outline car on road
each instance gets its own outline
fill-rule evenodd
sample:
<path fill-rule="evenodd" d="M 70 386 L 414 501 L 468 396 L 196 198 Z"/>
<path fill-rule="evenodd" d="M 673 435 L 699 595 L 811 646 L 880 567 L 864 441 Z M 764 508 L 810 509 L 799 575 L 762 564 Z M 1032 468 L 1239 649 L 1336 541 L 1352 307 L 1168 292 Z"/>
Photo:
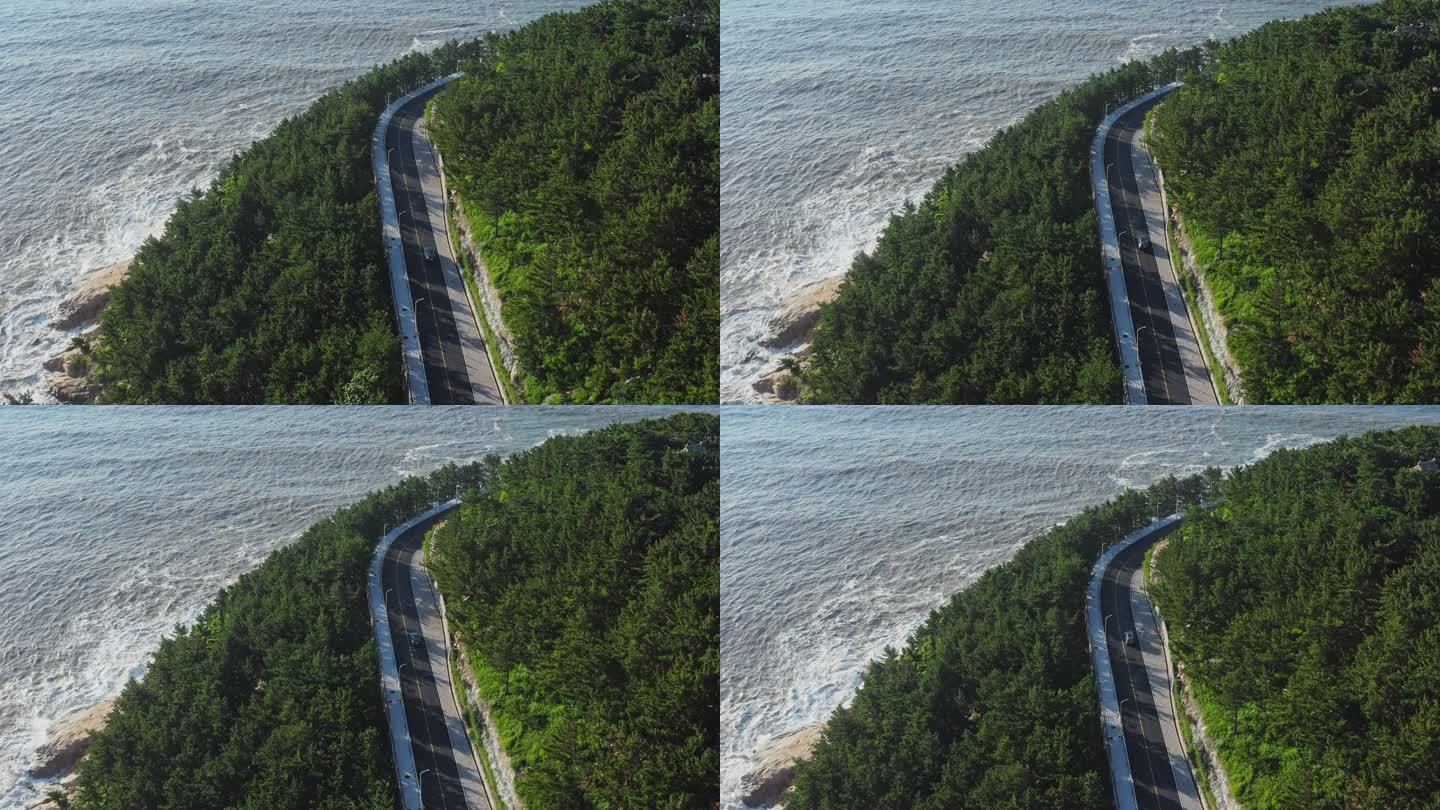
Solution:
<path fill-rule="evenodd" d="M 1137 241 L 1137 250 L 1149 252 L 1151 245 L 1148 236 L 1141 235 Z"/>
<path fill-rule="evenodd" d="M 424 649 L 424 637 L 419 633 L 411 633 L 409 636 L 409 642 L 412 649 L 419 650 Z"/>
<path fill-rule="evenodd" d="M 1135 633 L 1131 631 L 1126 631 L 1123 635 L 1123 641 L 1126 646 L 1133 647 L 1138 647 L 1137 639 Z"/>
<path fill-rule="evenodd" d="M 424 257 L 427 262 L 435 261 L 435 252 L 433 248 L 428 247 L 424 249 Z"/>

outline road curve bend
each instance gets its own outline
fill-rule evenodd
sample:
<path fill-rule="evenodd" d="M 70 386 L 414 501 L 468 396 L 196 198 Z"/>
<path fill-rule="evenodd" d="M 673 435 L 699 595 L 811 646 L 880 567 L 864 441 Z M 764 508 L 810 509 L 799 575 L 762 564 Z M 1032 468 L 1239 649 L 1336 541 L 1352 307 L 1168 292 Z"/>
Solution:
<path fill-rule="evenodd" d="M 424 129 L 424 105 L 457 76 L 452 74 L 415 90 L 388 106 L 378 122 L 372 149 L 393 300 L 401 338 L 409 396 L 411 404 L 503 404 L 503 396 L 450 238 L 443 186 L 437 155 Z"/>
<path fill-rule="evenodd" d="M 1094 566 L 1087 602 L 1087 623 L 1099 697 L 1102 724 L 1116 805 L 1121 810 L 1203 810 L 1200 794 L 1178 729 L 1169 661 L 1160 629 L 1158 616 L 1144 589 L 1143 561 L 1146 550 L 1181 526 L 1182 516 L 1176 513 L 1134 532 L 1107 550 Z M 1134 646 L 1125 641 L 1126 632 L 1134 635 Z"/>
<path fill-rule="evenodd" d="M 377 546 L 370 573 L 369 602 L 376 635 L 381 681 L 402 810 L 494 810 L 451 683 L 448 636 L 439 609 L 438 596 L 424 566 L 422 546 L 426 530 L 461 504 L 457 499 L 433 506 L 387 533 Z"/>
<path fill-rule="evenodd" d="M 1092 150 L 1092 183 L 1099 217 L 1103 257 L 1111 299 L 1112 320 L 1124 372 L 1127 404 L 1219 404 L 1194 320 L 1189 313 L 1170 254 L 1160 175 L 1143 142 L 1144 117 L 1165 95 L 1180 86 L 1179 82 L 1159 88 L 1116 109 L 1100 124 Z"/>

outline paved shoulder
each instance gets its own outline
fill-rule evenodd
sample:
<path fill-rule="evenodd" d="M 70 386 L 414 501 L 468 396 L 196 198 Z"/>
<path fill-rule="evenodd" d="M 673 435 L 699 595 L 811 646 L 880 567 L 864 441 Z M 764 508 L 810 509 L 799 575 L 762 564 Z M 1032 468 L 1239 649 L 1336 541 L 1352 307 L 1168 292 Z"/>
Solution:
<path fill-rule="evenodd" d="M 472 746 L 462 713 L 457 702 L 457 691 L 453 683 L 449 657 L 450 643 L 439 605 L 440 598 L 424 565 L 423 554 L 417 551 L 410 558 L 410 571 L 418 624 L 424 636 L 424 651 L 429 657 L 429 671 L 435 687 L 437 712 L 442 718 L 455 766 L 457 779 L 467 807 L 473 810 L 493 810 L 476 756 Z"/>
<path fill-rule="evenodd" d="M 435 263 L 443 281 L 445 295 L 454 318 L 455 337 L 473 404 L 494 405 L 503 404 L 502 392 L 479 324 L 478 317 L 461 274 L 462 270 L 454 252 L 439 161 L 422 118 L 412 130 L 413 147 L 419 184 L 425 203 L 435 251 Z"/>

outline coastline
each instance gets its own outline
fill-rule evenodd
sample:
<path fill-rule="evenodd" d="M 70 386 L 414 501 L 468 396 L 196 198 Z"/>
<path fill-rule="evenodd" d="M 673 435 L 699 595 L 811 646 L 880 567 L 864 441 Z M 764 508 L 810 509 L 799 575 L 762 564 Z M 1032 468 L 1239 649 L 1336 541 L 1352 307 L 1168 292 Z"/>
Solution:
<path fill-rule="evenodd" d="M 828 720 L 807 725 L 782 733 L 754 751 L 756 767 L 741 778 L 742 806 L 783 810 L 783 800 L 793 783 L 796 765 L 809 757 L 828 725 Z"/>
<path fill-rule="evenodd" d="M 103 387 L 93 376 L 91 340 L 98 328 L 100 318 L 109 303 L 115 287 L 123 281 L 135 263 L 131 259 L 103 267 L 86 275 L 73 285 L 54 310 L 48 327 L 71 337 L 70 345 L 45 360 L 41 365 L 39 390 L 61 404 L 93 404 L 103 391 Z"/>
<path fill-rule="evenodd" d="M 760 341 L 760 346 L 785 353 L 771 364 L 750 385 L 754 397 L 749 404 L 792 404 L 798 401 L 800 393 L 799 384 L 792 370 L 795 364 L 804 362 L 810 355 L 812 338 L 824 307 L 835 300 L 848 275 L 847 271 L 803 286 L 791 292 L 768 323 L 766 336 Z"/>
<path fill-rule="evenodd" d="M 116 696 L 88 706 L 74 709 L 50 722 L 46 730 L 46 741 L 35 749 L 33 763 L 23 774 L 21 782 L 29 781 L 34 790 L 43 798 L 26 800 L 24 807 L 28 810 L 62 810 L 73 795 L 78 781 L 78 767 L 86 755 L 95 734 L 104 729 L 118 700 Z"/>

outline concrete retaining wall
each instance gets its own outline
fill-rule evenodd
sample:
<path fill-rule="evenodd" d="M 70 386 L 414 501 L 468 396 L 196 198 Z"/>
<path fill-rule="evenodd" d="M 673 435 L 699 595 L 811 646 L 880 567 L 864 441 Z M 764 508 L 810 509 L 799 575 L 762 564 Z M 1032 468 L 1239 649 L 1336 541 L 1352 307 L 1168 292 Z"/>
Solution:
<path fill-rule="evenodd" d="M 1167 211 L 1175 226 L 1176 246 L 1180 254 L 1182 271 L 1192 282 L 1196 300 L 1196 305 L 1209 337 L 1209 349 L 1224 378 L 1228 396 L 1232 404 L 1246 404 L 1243 382 L 1238 365 L 1228 349 L 1228 330 L 1224 320 L 1215 304 L 1214 297 L 1195 259 L 1192 246 L 1185 232 L 1182 219 L 1177 211 Z"/>
<path fill-rule="evenodd" d="M 430 404 L 430 400 L 404 255 L 386 148 L 386 134 L 394 114 L 417 97 L 434 90 L 457 78 L 459 74 L 453 74 L 430 83 L 394 101 L 382 113 L 372 136 L 372 162 L 375 169 L 376 185 L 393 302 L 400 339 L 409 400 L 411 404 Z"/>
<path fill-rule="evenodd" d="M 389 624 L 381 573 L 384 559 L 390 547 L 399 536 L 417 525 L 449 512 L 461 505 L 458 499 L 431 507 L 391 530 L 380 540 L 373 555 L 368 587 L 371 618 L 376 637 L 382 694 L 389 723 L 392 754 L 403 810 L 422 810 L 420 785 L 416 777 L 416 770 L 401 690 L 401 686 Z"/>
<path fill-rule="evenodd" d="M 1133 405 L 1147 404 L 1138 346 L 1133 336 L 1135 331 L 1127 293 L 1109 192 L 1104 147 L 1112 127 L 1119 118 L 1141 104 L 1170 92 L 1182 84 L 1177 82 L 1156 89 L 1114 110 L 1101 122 L 1091 148 L 1091 176 L 1098 217 L 1103 260 L 1111 303 L 1112 325 L 1124 376 L 1125 403 Z"/>
<path fill-rule="evenodd" d="M 514 338 L 505 325 L 502 315 L 502 302 L 499 291 L 492 283 L 488 269 L 484 261 L 481 248 L 464 216 L 461 196 L 456 192 L 450 194 L 448 198 L 461 238 L 461 248 L 468 255 L 474 278 L 481 297 L 479 309 L 496 338 L 498 352 L 506 372 L 514 383 L 519 384 L 523 374 L 514 345 Z"/>
<path fill-rule="evenodd" d="M 434 590 L 438 596 L 440 611 L 447 641 L 458 654 L 460 673 L 463 685 L 454 695 L 457 704 L 463 712 L 467 707 L 480 718 L 480 745 L 484 746 L 496 784 L 491 784 L 489 777 L 485 780 L 492 804 L 499 806 L 496 800 L 497 794 L 511 810 L 523 810 L 524 806 L 515 792 L 516 772 L 508 756 L 503 749 L 488 704 L 480 695 L 476 681 L 467 656 L 450 630 L 444 595 L 437 586 Z M 476 752 L 476 767 L 483 771 Z M 472 751 L 476 741 L 472 736 Z M 455 689 L 453 678 L 450 685 Z"/>

